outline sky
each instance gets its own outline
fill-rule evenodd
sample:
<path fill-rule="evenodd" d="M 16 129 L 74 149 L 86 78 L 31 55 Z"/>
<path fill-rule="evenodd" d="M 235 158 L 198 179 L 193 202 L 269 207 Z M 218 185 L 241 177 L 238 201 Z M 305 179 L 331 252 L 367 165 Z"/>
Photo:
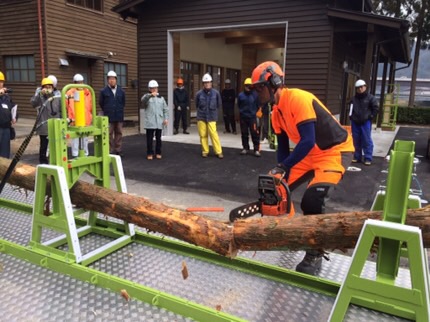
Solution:
<path fill-rule="evenodd" d="M 417 78 L 422 79 L 430 79 L 430 50 L 428 49 L 424 49 L 426 50 L 421 50 L 419 60 L 419 62 Z M 411 78 L 412 74 L 412 70 L 413 64 L 412 62 L 411 65 L 407 68 L 396 71 L 396 78 L 404 77 Z M 400 68 L 408 65 L 398 63 L 397 65 L 396 63 L 396 68 Z M 414 56 L 414 49 L 411 55 L 412 60 Z"/>

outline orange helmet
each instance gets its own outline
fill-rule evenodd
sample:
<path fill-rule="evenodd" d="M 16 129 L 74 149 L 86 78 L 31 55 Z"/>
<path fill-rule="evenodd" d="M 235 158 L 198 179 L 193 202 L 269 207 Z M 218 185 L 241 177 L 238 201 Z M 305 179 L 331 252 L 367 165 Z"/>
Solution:
<path fill-rule="evenodd" d="M 253 70 L 252 75 L 252 85 L 264 83 L 269 83 L 272 87 L 277 88 L 282 85 L 283 81 L 283 77 L 284 75 L 283 71 L 278 64 L 272 61 L 267 61 L 260 64 Z"/>
<path fill-rule="evenodd" d="M 182 78 L 178 78 L 177 80 L 177 84 L 179 85 L 183 85 L 184 83 L 183 79 Z"/>

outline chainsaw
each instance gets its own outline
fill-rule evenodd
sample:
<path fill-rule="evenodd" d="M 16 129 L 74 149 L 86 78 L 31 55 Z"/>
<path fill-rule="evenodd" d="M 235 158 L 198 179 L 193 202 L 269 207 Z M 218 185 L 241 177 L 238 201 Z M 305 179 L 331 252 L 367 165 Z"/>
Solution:
<path fill-rule="evenodd" d="M 278 183 L 275 177 L 268 175 L 259 175 L 258 182 L 258 191 L 260 196 L 258 201 L 246 204 L 231 210 L 229 217 L 231 223 L 238 219 L 244 219 L 252 216 L 256 214 L 260 214 L 263 216 L 279 216 L 287 214 L 293 216 L 291 196 L 289 188 L 285 180 L 280 180 Z"/>

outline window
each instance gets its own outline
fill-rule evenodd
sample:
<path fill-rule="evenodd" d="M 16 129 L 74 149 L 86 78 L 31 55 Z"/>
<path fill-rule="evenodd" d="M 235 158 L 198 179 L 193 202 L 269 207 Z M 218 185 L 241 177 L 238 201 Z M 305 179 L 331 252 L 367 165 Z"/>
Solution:
<path fill-rule="evenodd" d="M 207 66 L 207 73 L 208 73 L 212 76 L 213 82 L 213 87 L 217 89 L 220 89 L 222 74 L 222 68 L 218 66 L 208 65 Z"/>
<path fill-rule="evenodd" d="M 191 62 L 181 61 L 181 74 L 184 81 L 184 86 L 188 93 L 191 100 L 193 100 L 195 96 L 195 95 L 200 88 L 201 84 L 200 68 L 200 64 Z"/>
<path fill-rule="evenodd" d="M 112 70 L 116 72 L 117 76 L 117 84 L 122 87 L 126 87 L 127 85 L 127 66 L 126 64 L 116 63 L 105 63 L 104 68 L 104 75 L 106 76 L 108 72 Z"/>
<path fill-rule="evenodd" d="M 103 0 L 66 0 L 67 3 L 78 6 L 93 10 L 99 11 L 103 11 Z"/>
<path fill-rule="evenodd" d="M 34 82 L 36 81 L 34 61 L 34 57 L 31 55 L 23 55 L 21 56 L 5 56 L 6 78 L 7 82 Z"/>

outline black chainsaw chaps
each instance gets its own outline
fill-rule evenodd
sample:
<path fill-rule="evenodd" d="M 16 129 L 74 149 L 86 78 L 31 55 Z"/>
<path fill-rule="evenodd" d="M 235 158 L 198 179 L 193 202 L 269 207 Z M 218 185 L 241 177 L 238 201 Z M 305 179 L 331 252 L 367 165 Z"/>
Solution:
<path fill-rule="evenodd" d="M 325 198 L 327 197 L 330 187 L 329 185 L 317 184 L 307 188 L 302 198 L 301 204 L 301 208 L 304 215 L 323 214 L 325 213 Z"/>

